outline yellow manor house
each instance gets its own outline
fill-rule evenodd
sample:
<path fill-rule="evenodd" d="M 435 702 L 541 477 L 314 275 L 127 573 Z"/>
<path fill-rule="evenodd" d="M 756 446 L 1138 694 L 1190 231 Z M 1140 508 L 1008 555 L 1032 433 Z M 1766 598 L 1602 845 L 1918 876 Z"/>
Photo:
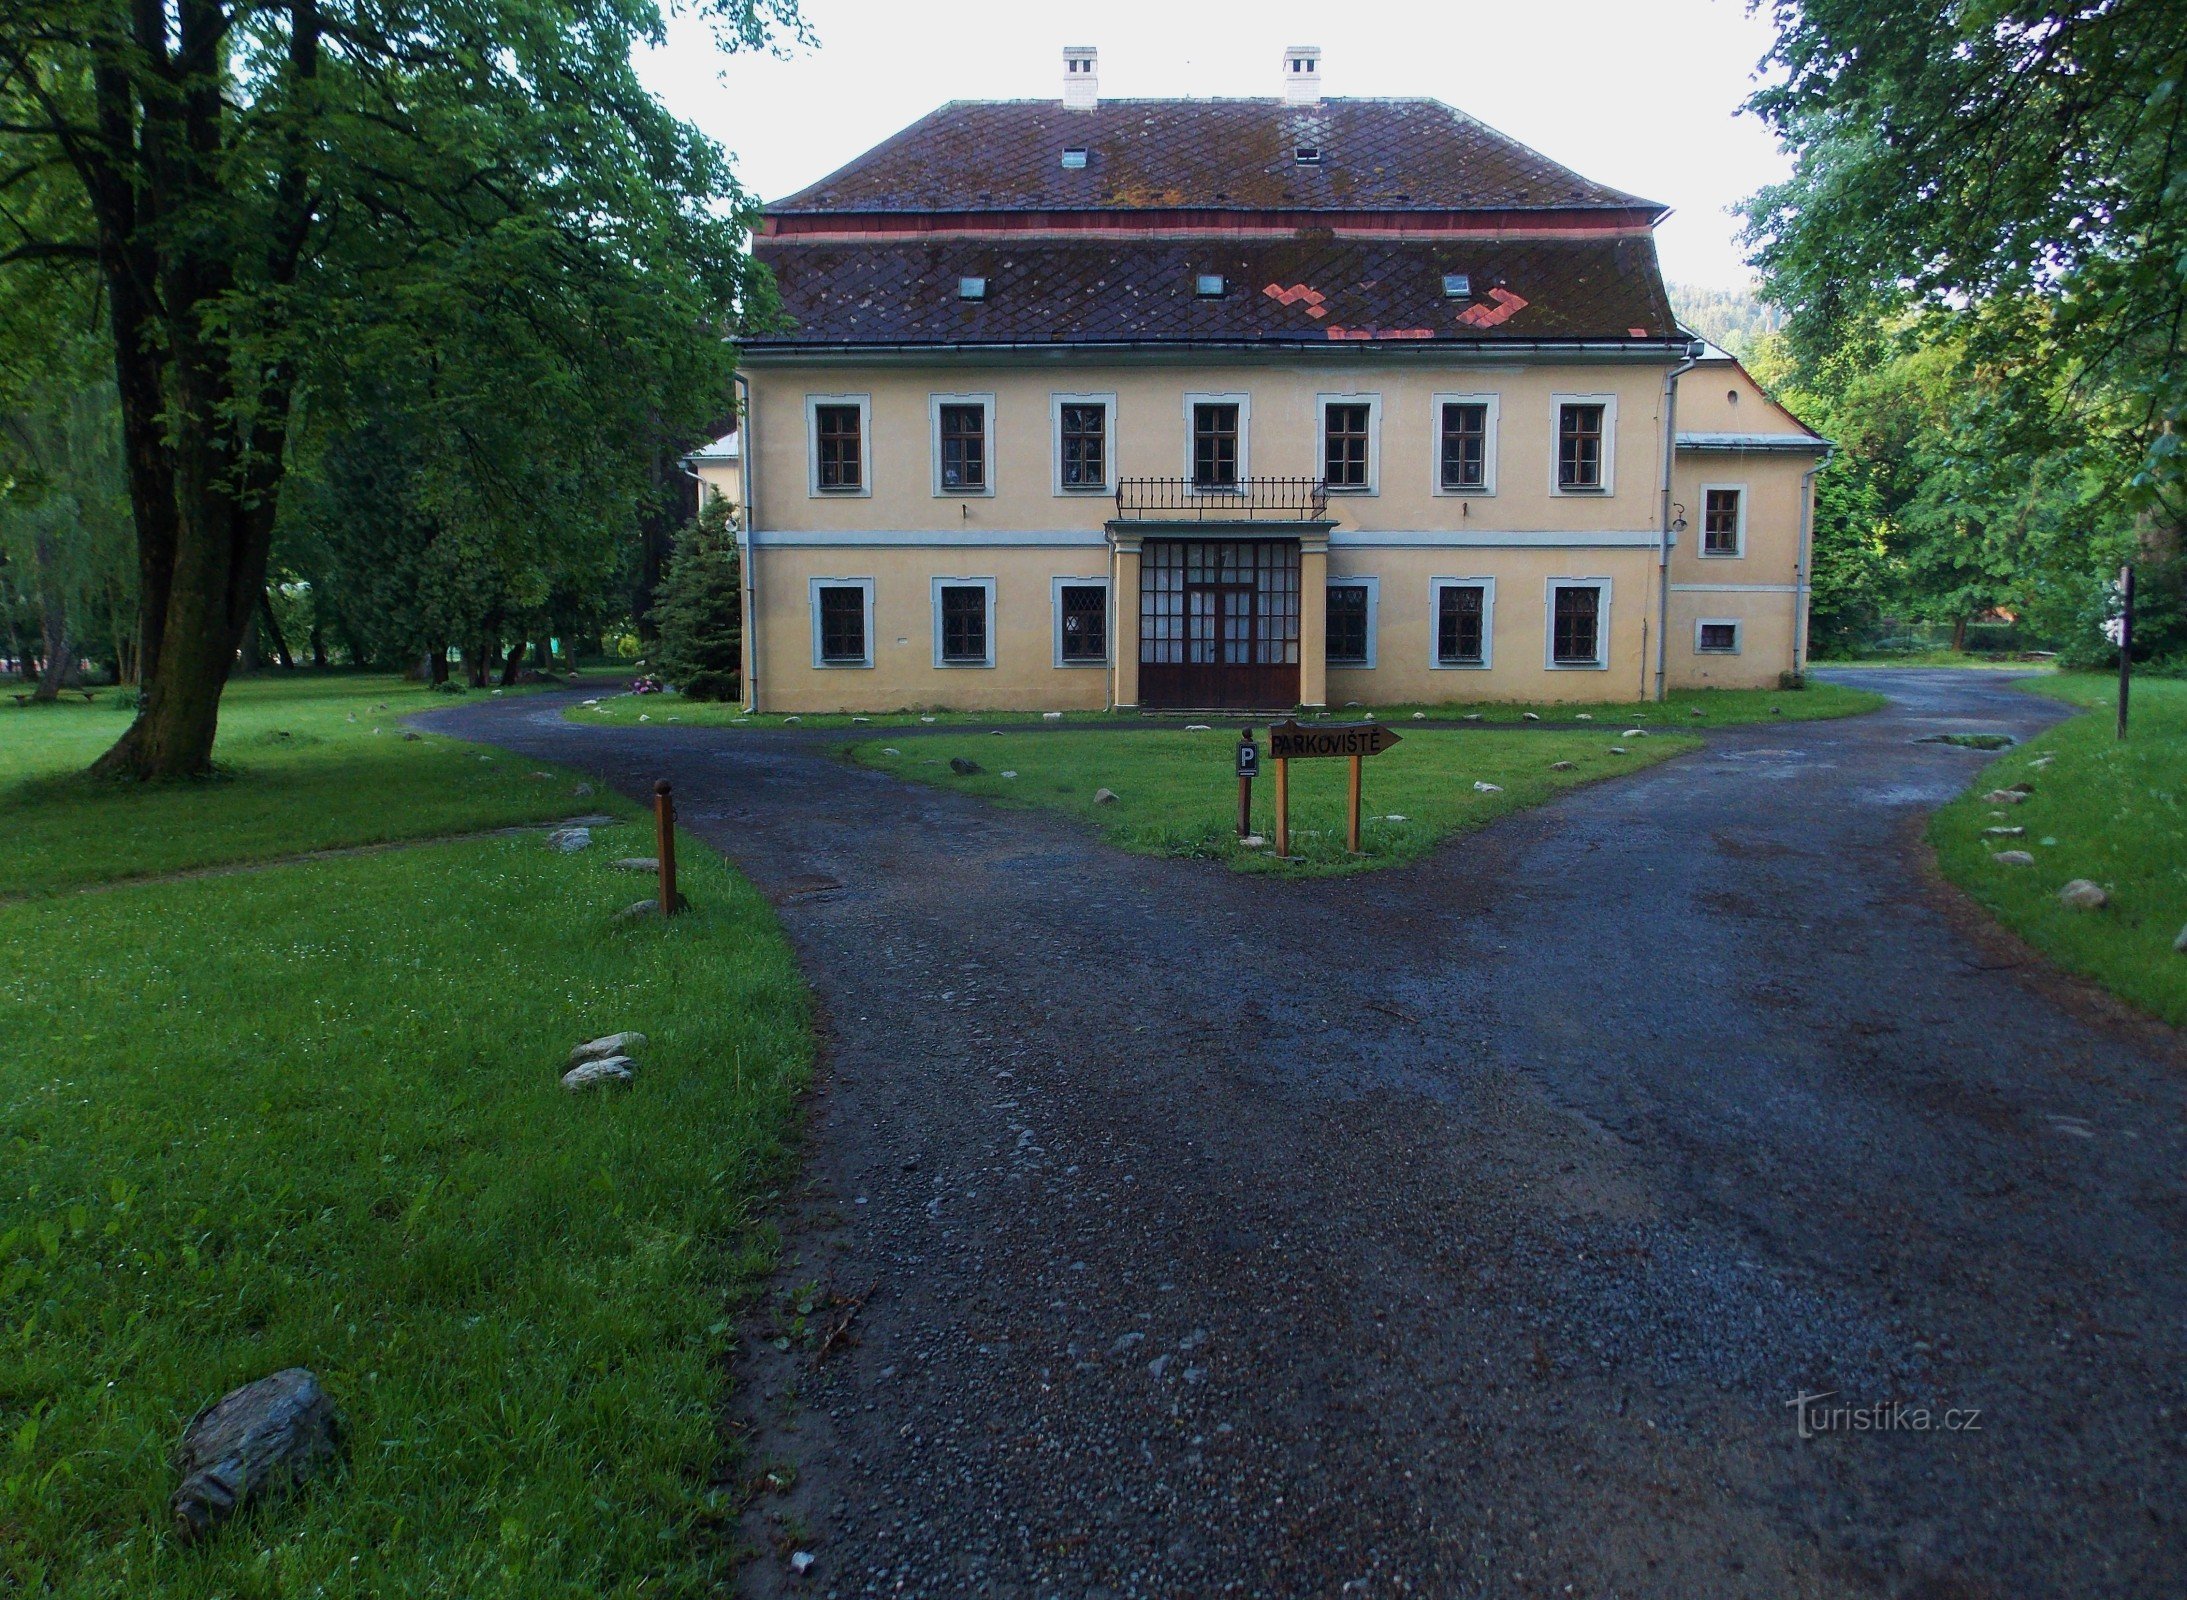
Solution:
<path fill-rule="evenodd" d="M 1803 663 L 1812 480 L 1828 449 L 1730 359 L 1677 326 L 1652 242 L 1665 208 L 1592 182 L 1435 100 L 1322 99 L 1315 48 L 1286 52 L 1280 98 L 1102 101 L 1093 50 L 1066 49 L 1061 101 L 952 102 L 765 214 L 755 251 L 779 283 L 784 327 L 742 346 L 739 438 L 692 458 L 700 477 L 739 505 L 747 591 L 746 700 L 753 710 L 1249 708 L 1488 700 L 1630 700 L 1685 686 L 1768 687 Z"/>

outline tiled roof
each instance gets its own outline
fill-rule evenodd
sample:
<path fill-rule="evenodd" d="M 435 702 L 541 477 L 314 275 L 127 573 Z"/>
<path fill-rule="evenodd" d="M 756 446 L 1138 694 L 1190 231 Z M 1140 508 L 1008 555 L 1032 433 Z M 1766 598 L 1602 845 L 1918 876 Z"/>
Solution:
<path fill-rule="evenodd" d="M 1361 240 L 1311 233 L 1271 240 L 1165 239 L 1112 242 L 1050 237 L 1009 240 L 956 238 L 844 243 L 759 241 L 757 255 L 774 273 L 792 330 L 745 340 L 750 351 L 819 344 L 1256 341 L 1328 342 L 1348 338 L 1459 340 L 1664 339 L 1679 332 L 1663 290 L 1650 237 L 1613 235 L 1562 240 Z M 1444 274 L 1466 274 L 1471 292 L 1465 299 L 1446 298 Z M 1215 298 L 1195 293 L 1201 274 L 1222 274 L 1226 292 Z M 983 299 L 960 299 L 961 278 L 985 279 Z"/>
<path fill-rule="evenodd" d="M 1331 99 L 1299 107 L 1276 100 L 1108 100 L 1091 109 L 1067 109 L 1058 101 L 950 102 L 819 182 L 767 208 L 776 214 L 1034 210 L 1287 209 L 1400 211 L 1660 207 L 1590 180 L 1441 102 L 1425 99 Z M 1088 152 L 1083 169 L 1061 165 L 1068 147 Z M 1301 165 L 1295 157 L 1303 145 L 1320 152 L 1319 165 Z"/>

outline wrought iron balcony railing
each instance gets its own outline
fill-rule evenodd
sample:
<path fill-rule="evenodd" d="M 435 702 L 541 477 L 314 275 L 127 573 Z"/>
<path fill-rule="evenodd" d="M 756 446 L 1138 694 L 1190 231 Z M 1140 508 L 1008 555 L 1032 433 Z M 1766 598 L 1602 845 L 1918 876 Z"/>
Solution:
<path fill-rule="evenodd" d="M 1118 520 L 1179 521 L 1324 520 L 1327 512 L 1327 485 L 1320 478 L 1249 478 L 1226 485 L 1205 484 L 1189 478 L 1125 478 L 1118 481 L 1116 504 Z"/>

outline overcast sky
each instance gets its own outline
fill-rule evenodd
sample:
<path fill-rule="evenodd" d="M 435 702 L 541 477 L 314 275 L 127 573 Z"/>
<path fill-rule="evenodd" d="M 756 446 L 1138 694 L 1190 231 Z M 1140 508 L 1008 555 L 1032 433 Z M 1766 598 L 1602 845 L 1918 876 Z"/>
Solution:
<path fill-rule="evenodd" d="M 1294 0 L 1193 4 L 1172 0 L 1121 0 L 1066 6 L 1023 0 L 805 0 L 818 43 L 784 60 L 716 53 L 702 24 L 679 20 L 667 49 L 643 56 L 640 70 L 676 113 L 707 131 L 733 153 L 741 183 L 769 200 L 803 188 L 947 99 L 1059 97 L 1062 45 L 1096 45 L 1104 97 L 1275 95 L 1285 45 L 1320 45 L 1325 95 L 1439 97 L 1590 177 L 1674 207 L 1657 234 L 1667 277 L 1722 288 L 1748 282 L 1728 208 L 1787 169 L 1772 139 L 1755 120 L 1737 113 L 1771 32 L 1737 0 L 1442 0 L 1361 0 L 1345 7 Z"/>

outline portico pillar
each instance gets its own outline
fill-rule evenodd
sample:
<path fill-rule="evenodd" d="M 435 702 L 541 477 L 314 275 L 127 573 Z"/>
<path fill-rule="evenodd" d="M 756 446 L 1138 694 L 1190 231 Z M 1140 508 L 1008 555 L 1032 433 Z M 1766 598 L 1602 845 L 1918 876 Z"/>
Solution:
<path fill-rule="evenodd" d="M 1302 707 L 1321 709 L 1327 705 L 1326 670 L 1326 604 L 1328 541 L 1325 533 L 1300 536 L 1299 695 Z"/>
<path fill-rule="evenodd" d="M 1138 536 L 1114 536 L 1110 603 L 1113 703 L 1119 707 L 1136 707 L 1139 703 L 1140 640 L 1139 636 L 1141 541 Z"/>

